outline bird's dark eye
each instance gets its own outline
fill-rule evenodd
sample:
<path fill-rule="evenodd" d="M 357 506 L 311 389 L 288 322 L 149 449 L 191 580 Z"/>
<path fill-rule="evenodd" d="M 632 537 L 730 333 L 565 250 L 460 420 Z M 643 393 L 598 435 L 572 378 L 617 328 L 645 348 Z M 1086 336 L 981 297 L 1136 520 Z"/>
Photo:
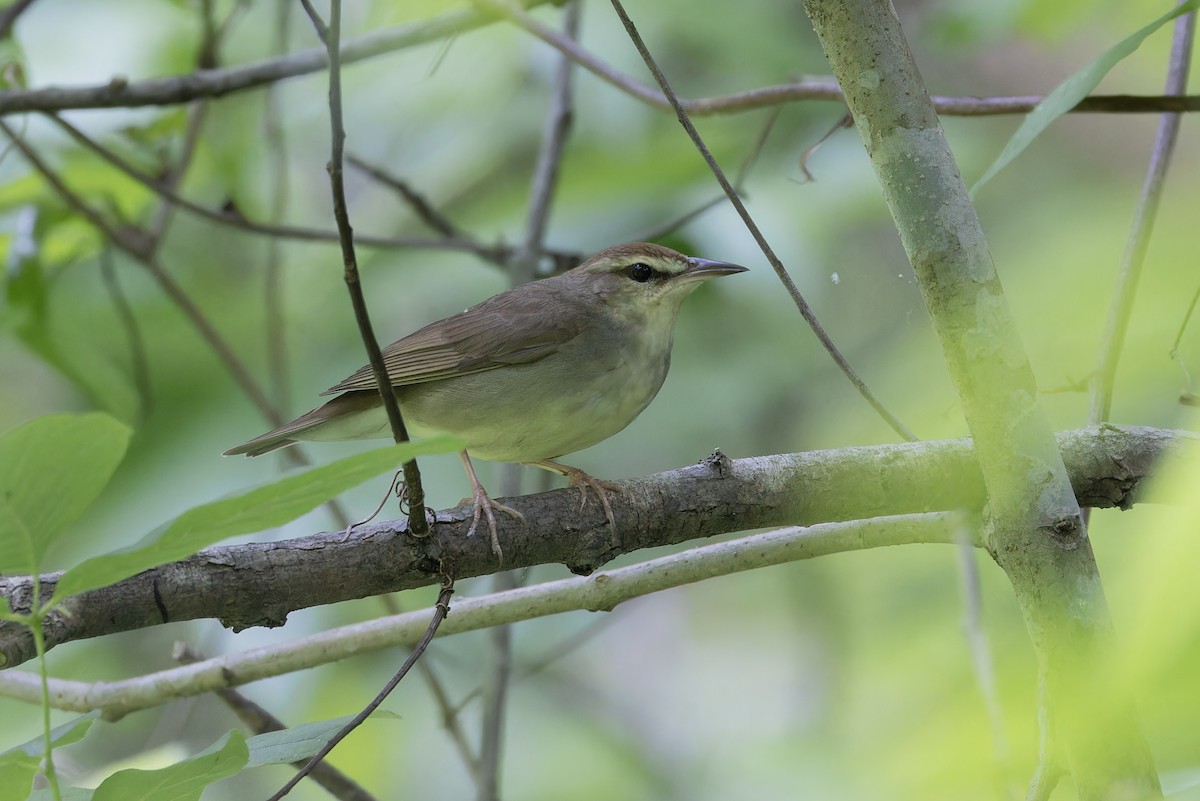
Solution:
<path fill-rule="evenodd" d="M 631 265 L 628 269 L 628 274 L 631 279 L 640 283 L 646 282 L 652 278 L 654 274 L 653 268 L 646 264 L 641 262 Z"/>

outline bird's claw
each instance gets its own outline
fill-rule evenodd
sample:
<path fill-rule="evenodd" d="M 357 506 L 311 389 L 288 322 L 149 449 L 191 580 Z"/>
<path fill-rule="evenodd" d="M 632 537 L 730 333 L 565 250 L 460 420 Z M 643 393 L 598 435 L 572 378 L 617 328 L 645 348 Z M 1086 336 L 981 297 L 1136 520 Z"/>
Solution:
<path fill-rule="evenodd" d="M 493 510 L 503 512 L 525 524 L 526 520 L 522 513 L 510 507 L 492 500 L 481 486 L 477 485 L 473 492 L 472 503 L 473 507 L 472 520 L 467 532 L 467 537 L 472 537 L 476 532 L 481 516 L 486 519 L 490 536 L 491 548 L 501 565 L 503 563 L 503 553 L 499 542 L 495 518 Z"/>
<path fill-rule="evenodd" d="M 584 471 L 577 468 L 569 468 L 566 474 L 568 481 L 568 487 L 574 487 L 579 490 L 581 499 L 580 512 L 586 507 L 588 498 L 587 488 L 590 488 L 597 496 L 611 529 L 612 544 L 620 548 L 621 542 L 612 508 L 608 496 L 608 492 L 615 492 L 623 495 L 627 494 L 626 488 L 621 485 L 593 477 Z"/>

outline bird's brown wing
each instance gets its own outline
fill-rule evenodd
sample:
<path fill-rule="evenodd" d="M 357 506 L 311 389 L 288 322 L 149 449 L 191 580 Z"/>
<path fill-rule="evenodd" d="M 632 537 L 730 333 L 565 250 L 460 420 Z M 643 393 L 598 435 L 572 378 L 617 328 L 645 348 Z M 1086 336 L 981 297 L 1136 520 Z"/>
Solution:
<path fill-rule="evenodd" d="M 431 324 L 387 346 L 381 353 L 393 386 L 404 386 L 489 370 L 508 365 L 538 361 L 555 352 L 565 343 L 578 336 L 582 328 L 580 315 L 568 313 L 566 302 L 551 279 L 497 295 L 468 310 Z M 322 394 L 328 394 L 377 388 L 373 372 L 368 364 Z M 563 313 L 549 313 L 553 309 L 560 309 Z"/>

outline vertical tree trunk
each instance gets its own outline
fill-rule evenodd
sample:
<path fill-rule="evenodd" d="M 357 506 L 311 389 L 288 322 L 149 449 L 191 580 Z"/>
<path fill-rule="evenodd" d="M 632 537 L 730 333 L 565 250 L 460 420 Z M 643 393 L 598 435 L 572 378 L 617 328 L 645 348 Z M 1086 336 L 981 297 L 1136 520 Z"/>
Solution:
<path fill-rule="evenodd" d="M 805 0 L 805 5 L 860 131 L 923 293 L 976 446 L 989 496 L 984 536 L 990 552 L 1009 577 L 1037 653 L 1049 701 L 1055 739 L 1083 799 L 1137 799 L 1162 796 L 1157 775 L 1128 692 L 1111 679 L 1112 624 L 1090 544 L 1049 424 L 1039 404 L 1036 383 L 989 254 L 983 232 L 889 0 Z"/>

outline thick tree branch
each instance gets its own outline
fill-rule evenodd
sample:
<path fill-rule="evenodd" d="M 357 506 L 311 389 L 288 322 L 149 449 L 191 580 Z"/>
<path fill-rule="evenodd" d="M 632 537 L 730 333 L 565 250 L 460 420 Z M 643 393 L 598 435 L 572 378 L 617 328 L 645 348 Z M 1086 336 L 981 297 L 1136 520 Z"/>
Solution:
<path fill-rule="evenodd" d="M 211 547 L 187 559 L 150 570 L 112 586 L 71 598 L 46 624 L 47 646 L 175 621 L 214 618 L 234 629 L 282 625 L 293 610 L 438 583 L 439 559 L 461 579 L 492 573 L 497 566 L 486 537 L 466 537 L 470 506 L 440 512 L 426 541 L 408 537 L 401 520 L 360 527 L 347 539 L 341 531 L 282 541 Z M 761 527 L 799 525 L 929 511 L 980 508 L 984 498 L 983 482 L 968 440 L 910 443 L 729 460 L 721 455 L 691 467 L 622 482 L 629 492 L 611 494 L 612 506 L 621 526 L 624 552 Z M 1195 435 L 1150 428 L 1105 426 L 1067 432 L 1058 437 L 1079 502 L 1088 506 L 1128 508 L 1164 457 L 1193 459 L 1200 455 Z M 583 574 L 617 556 L 603 512 L 593 502 L 581 511 L 576 490 L 558 490 L 504 501 L 526 514 L 528 525 L 505 518 L 497 522 L 508 568 L 517 569 L 540 564 L 563 564 Z M 0 665 L 13 666 L 34 655 L 28 631 L 15 623 L 0 623 Z M 0 577 L 0 590 L 16 611 L 28 611 L 33 582 L 27 577 Z M 43 593 L 52 592 L 59 573 L 41 576 Z"/>
<path fill-rule="evenodd" d="M 907 544 L 954 542 L 965 524 L 961 514 L 944 512 L 898 516 L 780 529 L 726 542 L 712 544 L 584 578 L 569 578 L 458 601 L 453 614 L 438 630 L 443 635 L 487 629 L 569 611 L 609 611 L 627 600 L 723 575 L 836 553 Z M 290 641 L 122 681 L 89 683 L 51 679 L 50 694 L 54 707 L 80 712 L 100 709 L 110 721 L 135 711 L 183 697 L 281 675 L 384 648 L 413 645 L 428 625 L 431 610 L 421 610 L 349 625 Z M 21 670 L 0 674 L 0 695 L 39 704 L 38 678 Z"/>
<path fill-rule="evenodd" d="M 846 97 L 924 296 L 975 443 L 988 494 L 985 536 L 989 550 L 1010 579 L 1039 660 L 1056 724 L 1081 799 L 1150 798 L 1162 795 L 1157 775 L 1129 693 L 1109 680 L 1103 666 L 1113 657 L 1112 622 L 1080 509 L 1038 395 L 1036 382 L 989 253 L 983 232 L 890 0 L 804 0 L 806 8 Z"/>

